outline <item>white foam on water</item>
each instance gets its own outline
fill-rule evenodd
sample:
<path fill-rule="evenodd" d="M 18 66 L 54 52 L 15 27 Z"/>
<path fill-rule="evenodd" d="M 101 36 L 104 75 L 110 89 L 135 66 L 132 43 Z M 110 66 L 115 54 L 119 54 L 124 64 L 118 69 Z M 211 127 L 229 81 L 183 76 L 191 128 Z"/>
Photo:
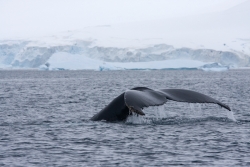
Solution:
<path fill-rule="evenodd" d="M 127 121 L 126 119 L 126 123 L 133 124 L 149 124 L 152 122 L 149 120 L 145 119 L 145 117 L 143 116 L 138 115 L 140 116 L 138 116 L 134 114 L 135 115 L 132 115 L 128 116 Z"/>

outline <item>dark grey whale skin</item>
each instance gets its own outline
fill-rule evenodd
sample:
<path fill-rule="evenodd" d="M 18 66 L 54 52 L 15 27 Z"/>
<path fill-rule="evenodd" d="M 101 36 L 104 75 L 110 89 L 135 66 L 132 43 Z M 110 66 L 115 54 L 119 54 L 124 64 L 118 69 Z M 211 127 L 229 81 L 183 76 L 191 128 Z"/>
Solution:
<path fill-rule="evenodd" d="M 140 115 L 145 115 L 142 110 L 144 107 L 153 106 L 157 106 L 161 105 L 165 103 L 169 100 L 180 102 L 197 103 L 212 103 L 217 104 L 226 109 L 230 111 L 232 110 L 226 105 L 206 95 L 194 91 L 182 89 L 167 89 L 153 90 L 146 87 L 136 87 L 132 89 L 127 91 L 126 91 L 117 97 L 112 101 L 103 109 L 98 113 L 94 115 L 91 119 L 93 121 L 97 121 L 104 120 L 112 122 L 115 121 L 122 121 L 126 120 L 129 115 L 133 112 Z"/>
<path fill-rule="evenodd" d="M 128 117 L 129 113 L 129 109 L 128 108 L 125 104 L 124 99 L 124 93 L 123 93 L 117 97 L 104 108 L 98 113 L 91 118 L 91 120 L 96 121 L 104 120 L 109 121 L 119 121 L 124 120 Z"/>

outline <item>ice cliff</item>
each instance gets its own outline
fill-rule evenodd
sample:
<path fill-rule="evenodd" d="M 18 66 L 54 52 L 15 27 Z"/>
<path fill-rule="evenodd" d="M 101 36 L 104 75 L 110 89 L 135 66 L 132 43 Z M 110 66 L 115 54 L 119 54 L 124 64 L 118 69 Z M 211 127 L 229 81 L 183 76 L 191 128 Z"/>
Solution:
<path fill-rule="evenodd" d="M 0 34 L 0 68 L 37 68 L 49 62 L 56 56 L 58 58 L 58 53 L 68 53 L 65 59 L 72 62 L 75 57 L 78 61 L 90 59 L 107 63 L 114 62 L 118 63 L 139 62 L 155 62 L 181 59 L 199 61 L 205 63 L 218 63 L 222 66 L 233 67 L 250 67 L 250 26 L 249 22 L 250 18 L 250 0 L 243 0 L 239 1 L 232 0 L 224 2 L 220 5 L 214 2 L 210 9 L 218 8 L 220 10 L 207 12 L 202 14 L 198 12 L 192 14 L 186 11 L 187 15 L 183 13 L 183 7 L 177 7 L 181 4 L 175 0 L 171 2 L 176 5 L 177 14 L 175 10 L 169 13 L 163 8 L 163 15 L 160 15 L 153 19 L 147 18 L 154 14 L 146 11 L 141 15 L 142 19 L 131 21 L 140 12 L 136 12 L 125 22 L 120 19 L 115 23 L 108 22 L 104 24 L 101 21 L 94 24 L 79 25 L 76 29 L 74 26 L 62 31 L 60 29 L 67 25 L 57 27 L 53 33 L 47 35 L 38 33 L 38 29 L 43 30 L 44 27 L 53 28 L 54 23 L 53 19 L 54 15 L 47 16 L 39 15 L 47 21 L 52 21 L 44 25 L 38 19 L 34 20 L 42 26 L 28 30 L 38 34 L 37 36 L 21 32 L 26 32 L 27 25 L 22 23 L 15 27 L 11 26 L 15 23 L 19 23 L 20 20 L 14 21 L 2 15 L 1 19 L 10 24 L 2 24 Z M 80 16 L 85 16 L 89 19 L 82 20 L 75 20 L 78 24 L 93 20 L 88 18 L 90 15 L 79 7 Z M 118 17 L 119 9 L 110 15 L 110 20 Z M 170 1 L 160 1 L 165 5 L 154 4 L 159 7 L 169 6 Z M 10 16 L 10 10 L 5 9 L 5 14 Z M 107 8 L 102 8 L 109 10 L 110 5 L 103 2 Z M 199 6 L 195 6 L 189 5 L 195 9 L 200 10 Z M 59 17 L 63 20 L 62 24 L 66 22 L 65 17 Z M 130 14 L 125 10 L 124 16 Z M 25 31 L 18 30 L 23 26 Z M 31 11 L 27 17 L 34 14 Z M 11 31 L 16 28 L 16 35 L 15 33 Z M 231 7 L 224 8 L 225 4 Z M 99 16 L 105 16 L 106 12 Z M 148 17 L 143 16 L 149 13 Z M 18 38 L 17 35 L 24 35 Z M 197 3 L 197 1 L 192 1 L 192 3 Z M 205 4 L 205 8 L 210 7 Z M 152 6 L 148 4 L 149 9 Z M 131 0 L 130 3 L 136 2 Z M 11 4 L 8 8 L 12 8 Z M 72 19 L 67 20 L 72 22 Z M 177 15 L 178 13 L 183 15 Z"/>
<path fill-rule="evenodd" d="M 250 66 L 250 60 L 249 56 L 242 53 L 233 52 L 225 51 L 218 51 L 210 49 L 202 49 L 180 48 L 175 48 L 171 45 L 161 44 L 151 46 L 143 48 L 128 48 L 110 47 L 92 46 L 92 43 L 88 41 L 75 41 L 70 44 L 60 45 L 54 45 L 46 46 L 40 45 L 36 46 L 33 41 L 5 41 L 0 44 L 0 63 L 2 67 L 25 68 L 39 68 L 39 66 L 43 65 L 55 54 L 59 52 L 64 52 L 70 54 L 67 56 L 78 55 L 88 58 L 99 60 L 105 62 L 141 62 L 160 61 L 167 60 L 180 59 L 195 60 L 203 62 L 216 62 L 221 64 L 225 66 L 229 66 L 240 67 Z"/>

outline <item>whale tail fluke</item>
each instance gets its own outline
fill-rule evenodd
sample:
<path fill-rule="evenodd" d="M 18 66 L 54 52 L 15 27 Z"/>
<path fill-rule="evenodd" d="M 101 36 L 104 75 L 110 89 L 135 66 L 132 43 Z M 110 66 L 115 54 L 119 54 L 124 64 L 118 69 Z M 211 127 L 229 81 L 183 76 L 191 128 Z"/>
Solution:
<path fill-rule="evenodd" d="M 165 89 L 155 90 L 143 88 L 144 89 L 138 88 L 140 89 L 134 88 L 131 90 L 129 90 L 125 92 L 124 97 L 125 103 L 129 109 L 131 108 L 133 112 L 134 112 L 140 115 L 145 115 L 142 110 L 145 107 L 153 106 L 157 106 L 161 105 L 165 103 L 169 100 L 177 101 L 178 102 L 199 103 L 212 103 L 217 104 L 226 109 L 230 111 L 231 111 L 230 107 L 220 102 L 219 101 L 201 93 L 189 90 L 181 89 Z"/>
<path fill-rule="evenodd" d="M 222 107 L 230 111 L 231 111 L 230 107 L 209 96 L 194 91 L 182 89 L 166 89 L 154 90 L 144 87 L 138 87 L 128 90 L 123 93 L 116 98 L 102 110 L 91 118 L 91 120 L 96 121 L 100 120 L 113 121 L 122 120 L 126 120 L 127 117 L 133 113 L 140 115 L 144 115 L 146 114 L 142 111 L 145 107 L 162 105 L 169 100 L 180 102 L 197 103 L 212 103 L 217 104 Z"/>

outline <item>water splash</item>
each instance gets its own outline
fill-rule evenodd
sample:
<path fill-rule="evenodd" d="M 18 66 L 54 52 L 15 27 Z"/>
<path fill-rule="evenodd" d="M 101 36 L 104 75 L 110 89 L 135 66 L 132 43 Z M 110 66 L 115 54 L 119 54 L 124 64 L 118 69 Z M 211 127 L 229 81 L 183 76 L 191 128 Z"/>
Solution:
<path fill-rule="evenodd" d="M 227 111 L 227 115 L 228 119 L 230 119 L 235 122 L 237 121 L 234 116 L 233 111 Z"/>
<path fill-rule="evenodd" d="M 201 104 L 197 103 L 189 103 L 189 104 L 191 111 L 190 113 L 194 116 L 199 116 L 203 115 L 203 113 L 201 108 Z"/>
<path fill-rule="evenodd" d="M 166 111 L 166 109 L 164 105 L 145 108 L 145 112 L 146 110 L 147 116 L 137 116 L 136 114 L 130 115 L 127 119 L 125 123 L 130 124 L 168 124 L 188 122 L 197 122 L 213 120 L 220 121 L 224 120 L 226 116 L 229 120 L 231 120 L 235 122 L 238 120 L 236 120 L 232 111 L 220 112 L 211 110 L 210 112 L 206 112 L 202 111 L 202 105 L 204 104 L 194 103 L 189 103 L 190 110 L 180 110 L 178 109 L 178 112 L 170 110 Z M 178 108 L 184 108 L 185 106 L 182 105 Z"/>
<path fill-rule="evenodd" d="M 156 119 L 161 119 L 167 117 L 167 116 L 164 105 L 160 106 L 159 105 L 156 109 L 155 113 Z"/>

